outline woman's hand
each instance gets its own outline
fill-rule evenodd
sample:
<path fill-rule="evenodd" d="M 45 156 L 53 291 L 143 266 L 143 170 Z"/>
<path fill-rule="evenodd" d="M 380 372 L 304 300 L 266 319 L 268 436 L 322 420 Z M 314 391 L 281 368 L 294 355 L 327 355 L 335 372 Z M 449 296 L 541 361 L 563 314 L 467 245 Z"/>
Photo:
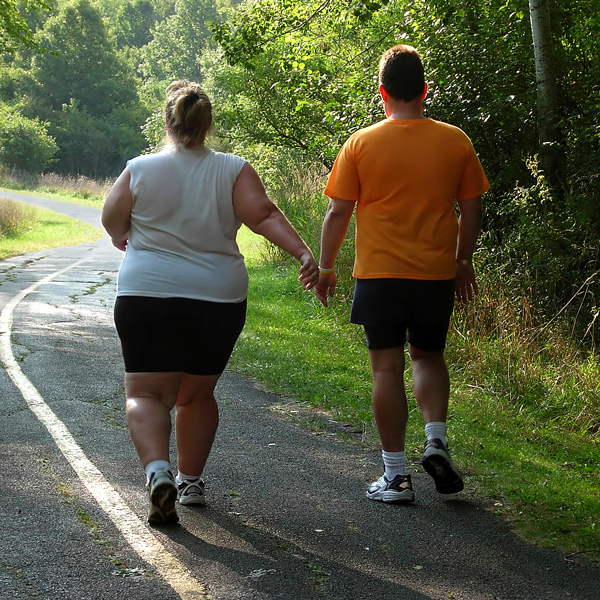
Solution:
<path fill-rule="evenodd" d="M 122 251 L 126 251 L 128 240 L 128 235 L 123 238 L 111 238 L 111 241 L 113 245 L 114 246 L 118 249 Z"/>
<path fill-rule="evenodd" d="M 318 266 L 311 252 L 308 249 L 300 255 L 298 259 L 301 263 L 298 280 L 302 283 L 306 290 L 311 290 L 317 283 L 319 279 L 319 271 Z"/>

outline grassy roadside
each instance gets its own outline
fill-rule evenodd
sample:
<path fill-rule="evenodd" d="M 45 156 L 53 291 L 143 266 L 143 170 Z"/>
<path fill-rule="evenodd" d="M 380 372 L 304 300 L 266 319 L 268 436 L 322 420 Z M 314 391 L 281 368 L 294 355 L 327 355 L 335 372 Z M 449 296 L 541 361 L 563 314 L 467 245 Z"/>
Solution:
<path fill-rule="evenodd" d="M 600 442 L 587 421 L 581 425 L 581 405 L 568 397 L 568 390 L 553 390 L 531 374 L 531 388 L 515 394 L 492 367 L 488 375 L 465 368 L 465 352 L 474 353 L 469 340 L 456 324 L 450 334 L 447 354 L 453 387 L 450 407 L 449 432 L 454 456 L 466 475 L 466 491 L 490 500 L 490 509 L 509 518 L 516 533 L 537 544 L 600 561 Z M 338 301 L 326 310 L 297 284 L 295 268 L 265 264 L 250 233 L 244 233 L 240 241 L 251 273 L 247 324 L 232 357 L 231 368 L 252 377 L 270 389 L 296 398 L 300 404 L 292 408 L 281 407 L 316 432 L 335 433 L 371 449 L 379 448 L 370 408 L 370 372 L 361 330 L 348 323 L 348 305 Z M 414 469 L 420 469 L 418 462 L 424 437 L 421 416 L 408 388 L 411 415 L 407 437 L 407 451 Z M 572 380 L 560 384 L 581 395 L 578 386 L 592 384 L 581 379 L 586 370 L 594 371 L 591 381 L 598 381 L 598 364 L 580 365 Z M 331 419 L 323 415 L 323 410 L 341 426 L 331 429 Z M 545 376 L 555 382 L 558 374 L 545 371 Z M 500 362 L 496 366 L 499 371 L 512 367 Z M 488 362 L 495 350 L 487 347 Z"/>
<path fill-rule="evenodd" d="M 25 195 L 41 197 L 68 203 L 91 207 L 101 209 L 103 205 L 104 199 L 100 197 L 93 196 L 83 197 L 78 197 L 75 192 L 69 194 L 56 192 L 49 189 L 40 188 L 34 191 L 23 189 L 12 189 L 0 187 L 0 197 L 2 196 L 2 192 L 12 192 Z"/>
<path fill-rule="evenodd" d="M 0 190 L 0 260 L 23 254 L 31 253 L 53 248 L 63 247 L 86 243 L 101 239 L 104 235 L 102 231 L 91 225 L 68 217 L 47 209 L 5 199 Z"/>

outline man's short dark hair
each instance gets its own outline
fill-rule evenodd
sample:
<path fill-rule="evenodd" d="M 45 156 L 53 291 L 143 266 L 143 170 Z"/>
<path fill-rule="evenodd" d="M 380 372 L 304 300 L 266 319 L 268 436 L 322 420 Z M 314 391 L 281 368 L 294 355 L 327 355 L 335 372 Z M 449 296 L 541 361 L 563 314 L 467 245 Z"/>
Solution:
<path fill-rule="evenodd" d="M 416 49 L 410 46 L 401 44 L 388 49 L 381 57 L 379 68 L 379 83 L 392 98 L 409 102 L 422 95 L 425 89 L 424 69 L 421 58 Z"/>

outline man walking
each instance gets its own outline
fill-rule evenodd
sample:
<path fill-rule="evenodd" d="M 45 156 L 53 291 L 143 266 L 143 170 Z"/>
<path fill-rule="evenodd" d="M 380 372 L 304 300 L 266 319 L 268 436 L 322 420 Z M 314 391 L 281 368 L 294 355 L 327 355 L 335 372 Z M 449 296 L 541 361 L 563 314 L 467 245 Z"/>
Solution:
<path fill-rule="evenodd" d="M 356 282 L 350 321 L 364 326 L 373 379 L 372 403 L 382 448 L 384 474 L 367 488 L 368 499 L 386 502 L 413 502 L 415 497 L 405 455 L 405 435 L 408 417 L 404 378 L 406 341 L 412 363 L 414 393 L 425 423 L 426 442 L 422 460 L 423 468 L 433 477 L 438 493 L 449 494 L 463 490 L 463 479 L 449 454 L 446 440 L 449 382 L 444 351 L 455 294 L 459 302 L 470 301 L 477 292 L 472 257 L 481 226 L 482 207 L 481 196 L 490 186 L 469 138 L 458 128 L 423 116 L 423 101 L 427 92 L 422 61 L 416 49 L 400 44 L 384 52 L 379 69 L 380 92 L 387 119 L 354 133 L 341 148 L 324 191 L 331 200 L 322 227 L 319 281 L 314 291 L 325 306 L 335 290 L 334 262 L 356 207 L 356 254 L 353 274 Z M 461 216 L 457 219 L 456 202 Z"/>

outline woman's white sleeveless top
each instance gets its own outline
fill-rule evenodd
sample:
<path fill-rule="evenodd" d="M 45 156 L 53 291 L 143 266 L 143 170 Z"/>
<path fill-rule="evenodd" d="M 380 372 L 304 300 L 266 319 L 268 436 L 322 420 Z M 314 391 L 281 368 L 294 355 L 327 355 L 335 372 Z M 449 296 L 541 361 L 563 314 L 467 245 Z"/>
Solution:
<path fill-rule="evenodd" d="M 140 156 L 129 161 L 128 166 L 131 175 L 130 188 L 133 198 L 129 238 L 126 252 L 118 277 L 118 296 L 179 297 L 218 302 L 241 302 L 247 297 L 248 273 L 236 242 L 236 234 L 241 224 L 234 214 L 232 196 L 233 186 L 246 161 L 238 156 L 213 151 L 207 148 L 193 150 L 178 147 L 155 154 Z"/>

